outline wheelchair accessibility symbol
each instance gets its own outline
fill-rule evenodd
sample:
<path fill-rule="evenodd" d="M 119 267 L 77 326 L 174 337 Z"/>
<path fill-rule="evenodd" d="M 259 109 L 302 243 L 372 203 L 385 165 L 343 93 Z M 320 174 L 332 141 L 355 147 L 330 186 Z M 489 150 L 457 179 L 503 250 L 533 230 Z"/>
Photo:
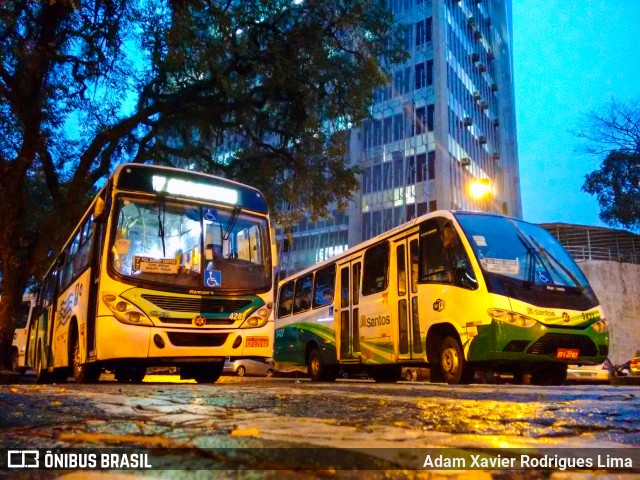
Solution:
<path fill-rule="evenodd" d="M 207 287 L 221 287 L 221 271 L 213 270 L 204 270 L 204 285 Z"/>

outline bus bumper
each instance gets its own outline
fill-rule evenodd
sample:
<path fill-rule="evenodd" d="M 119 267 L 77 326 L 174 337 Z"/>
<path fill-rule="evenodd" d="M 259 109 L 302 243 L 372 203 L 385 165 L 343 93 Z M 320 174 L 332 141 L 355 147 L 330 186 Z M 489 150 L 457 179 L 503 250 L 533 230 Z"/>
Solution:
<path fill-rule="evenodd" d="M 608 347 L 609 343 L 608 332 L 597 332 L 590 326 L 583 329 L 553 328 L 537 323 L 529 328 L 520 327 L 493 320 L 491 324 L 478 326 L 478 335 L 471 340 L 468 351 L 467 360 L 473 362 L 511 362 L 515 361 L 536 363 L 541 362 L 560 362 L 570 364 L 599 364 L 605 361 L 608 354 Z"/>
<path fill-rule="evenodd" d="M 273 321 L 260 328 L 250 329 L 187 329 L 163 328 L 125 324 L 108 315 L 98 319 L 96 336 L 97 360 L 104 361 L 119 359 L 135 359 L 148 360 L 150 364 L 155 360 L 165 363 L 162 359 L 173 359 L 178 362 L 182 358 L 201 358 L 202 360 L 232 356 L 271 357 L 273 350 Z"/>

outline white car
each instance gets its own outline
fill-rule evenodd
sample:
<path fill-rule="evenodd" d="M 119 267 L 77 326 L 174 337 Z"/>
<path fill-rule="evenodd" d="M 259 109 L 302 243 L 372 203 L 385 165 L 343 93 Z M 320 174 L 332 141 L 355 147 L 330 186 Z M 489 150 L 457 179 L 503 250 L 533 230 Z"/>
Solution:
<path fill-rule="evenodd" d="M 274 360 L 270 358 L 263 360 L 242 359 L 232 360 L 227 357 L 223 370 L 223 375 L 252 376 L 273 376 L 275 372 Z"/>
<path fill-rule="evenodd" d="M 602 364 L 594 365 L 569 365 L 567 369 L 567 374 L 566 383 L 572 383 L 584 382 L 587 383 L 609 383 L 614 372 L 615 368 L 610 360 L 606 359 Z"/>

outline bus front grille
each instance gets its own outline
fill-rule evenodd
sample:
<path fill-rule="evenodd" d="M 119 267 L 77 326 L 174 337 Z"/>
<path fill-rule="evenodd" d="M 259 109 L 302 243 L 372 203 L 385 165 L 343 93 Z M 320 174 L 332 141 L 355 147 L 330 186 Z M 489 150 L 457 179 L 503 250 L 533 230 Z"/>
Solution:
<path fill-rule="evenodd" d="M 158 320 L 163 323 L 169 324 L 184 325 L 193 325 L 193 318 L 177 318 L 159 317 Z M 235 320 L 220 319 L 206 319 L 206 326 L 227 326 L 235 324 Z"/>
<path fill-rule="evenodd" d="M 168 332 L 167 335 L 172 345 L 180 347 L 218 347 L 224 344 L 229 334 L 202 333 Z"/>
<path fill-rule="evenodd" d="M 556 355 L 558 348 L 580 349 L 580 356 L 594 356 L 598 355 L 598 349 L 592 340 L 588 337 L 584 335 L 566 334 L 550 333 L 543 336 L 539 339 L 527 350 L 526 354 L 541 355 Z"/>
<path fill-rule="evenodd" d="M 208 313 L 212 314 L 221 313 L 231 313 L 236 312 L 251 304 L 251 300 L 245 299 L 225 299 L 203 298 L 196 298 L 178 297 L 155 295 L 143 294 L 142 298 L 150 302 L 160 309 L 168 311 L 191 312 L 195 312 L 203 314 Z"/>

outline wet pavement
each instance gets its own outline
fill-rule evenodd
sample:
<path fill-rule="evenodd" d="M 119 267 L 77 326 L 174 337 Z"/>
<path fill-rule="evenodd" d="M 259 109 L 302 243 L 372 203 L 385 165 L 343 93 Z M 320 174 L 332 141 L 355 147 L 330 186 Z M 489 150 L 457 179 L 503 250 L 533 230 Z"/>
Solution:
<path fill-rule="evenodd" d="M 305 379 L 223 377 L 217 384 L 209 385 L 181 382 L 175 376 L 147 377 L 142 385 L 120 384 L 106 378 L 97 385 L 36 385 L 32 383 L 0 386 L 0 446 L 6 448 L 110 447 L 178 449 L 203 452 L 211 458 L 211 452 L 225 452 L 213 459 L 218 477 L 227 467 L 232 478 L 256 478 L 239 476 L 244 462 L 255 468 L 279 469 L 277 456 L 297 448 L 318 449 L 360 449 L 374 462 L 390 462 L 402 471 L 402 477 L 431 478 L 428 471 L 414 471 L 424 449 L 454 448 L 461 449 L 634 448 L 640 447 L 640 387 L 588 386 L 539 387 L 508 385 L 453 386 L 412 382 L 393 384 L 380 384 L 364 381 L 339 381 L 335 383 L 313 383 Z M 237 457 L 230 448 L 246 454 L 274 447 L 274 457 L 264 464 L 264 458 Z M 314 478 L 325 475 L 335 479 L 336 470 L 307 474 Z M 398 478 L 390 471 L 375 471 L 376 478 Z M 450 477 L 459 473 L 439 470 L 438 475 Z M 506 471 L 483 474 L 505 478 Z M 184 459 L 174 458 L 166 461 L 180 464 Z M 277 478 L 294 472 L 280 470 Z M 293 478 L 305 478 L 301 472 Z M 266 470 L 259 477 L 269 477 Z"/>

